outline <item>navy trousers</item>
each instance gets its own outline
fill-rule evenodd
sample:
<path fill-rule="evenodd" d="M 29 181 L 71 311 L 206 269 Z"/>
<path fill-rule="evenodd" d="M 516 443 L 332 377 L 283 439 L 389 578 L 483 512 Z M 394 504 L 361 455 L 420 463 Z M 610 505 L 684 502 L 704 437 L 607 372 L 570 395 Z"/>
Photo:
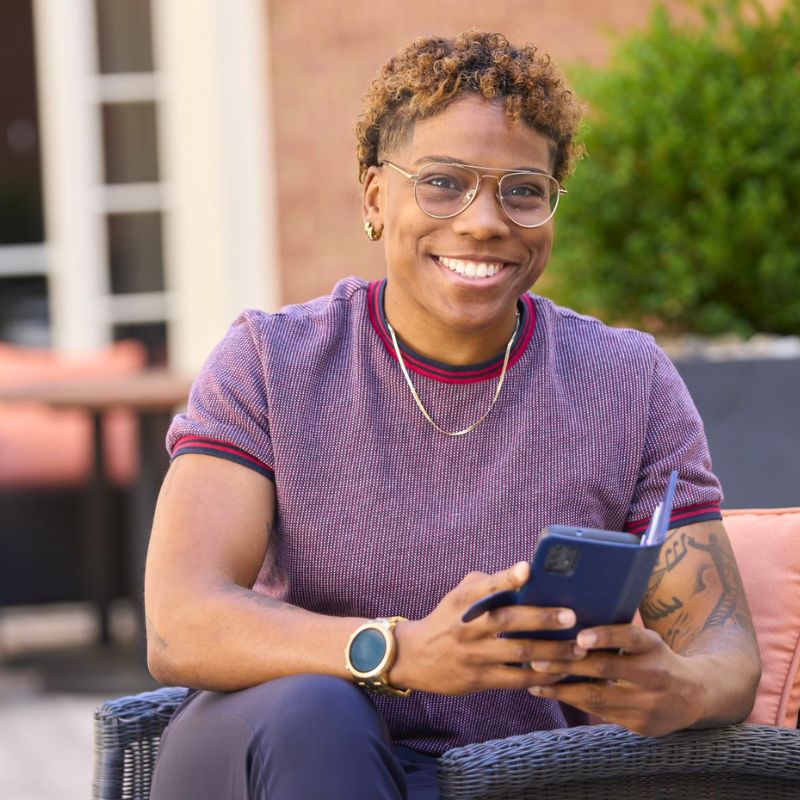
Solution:
<path fill-rule="evenodd" d="M 299 675 L 279 679 L 234 693 L 195 692 L 177 709 L 162 738 L 150 796 L 152 800 L 175 800 L 180 797 L 198 800 L 437 800 L 436 757 L 393 744 L 384 720 L 362 690 L 346 680 L 322 675 Z"/>

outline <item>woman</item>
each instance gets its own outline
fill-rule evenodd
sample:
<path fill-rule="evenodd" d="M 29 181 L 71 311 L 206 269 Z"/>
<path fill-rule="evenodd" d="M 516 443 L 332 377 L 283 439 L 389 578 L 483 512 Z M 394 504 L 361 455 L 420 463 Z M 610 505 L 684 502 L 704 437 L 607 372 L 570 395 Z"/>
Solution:
<path fill-rule="evenodd" d="M 151 672 L 161 681 L 196 688 L 166 731 L 153 789 L 153 798 L 436 798 L 435 756 L 455 745 L 584 722 L 589 712 L 649 735 L 743 719 L 752 705 L 760 667 L 748 611 L 719 511 L 720 489 L 712 473 L 700 419 L 676 371 L 648 335 L 612 329 L 527 292 L 546 268 L 561 185 L 576 159 L 579 106 L 547 58 L 496 35 L 472 31 L 454 39 L 418 39 L 380 71 L 369 92 L 358 132 L 365 233 L 384 244 L 385 281 L 342 280 L 330 296 L 272 314 L 244 311 L 212 354 L 192 390 L 188 412 L 175 419 L 167 440 L 174 459 L 159 498 L 147 567 L 146 588 Z M 522 585 L 540 529 L 551 523 L 642 531 L 673 468 L 680 471 L 668 558 L 657 567 L 642 610 L 645 627 L 618 625 L 584 631 L 575 642 L 500 638 L 505 631 L 567 629 L 575 623 L 572 609 L 513 607 L 460 622 L 470 604 L 492 592 Z M 599 678 L 597 682 L 557 683 L 566 673 Z"/>

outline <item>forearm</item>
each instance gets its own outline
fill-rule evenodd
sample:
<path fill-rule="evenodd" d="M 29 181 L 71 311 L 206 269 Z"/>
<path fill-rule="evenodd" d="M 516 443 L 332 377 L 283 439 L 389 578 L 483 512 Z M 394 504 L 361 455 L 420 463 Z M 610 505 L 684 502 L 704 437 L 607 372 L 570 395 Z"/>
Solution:
<path fill-rule="evenodd" d="M 758 647 L 745 594 L 727 534 L 719 521 L 707 521 L 672 530 L 664 544 L 641 609 L 645 625 L 658 633 L 675 653 L 681 656 L 685 672 L 683 679 L 692 700 L 694 721 L 690 727 L 705 727 L 739 721 L 745 718 L 752 708 L 761 668 Z"/>
<path fill-rule="evenodd" d="M 693 677 L 692 683 L 698 688 L 698 719 L 689 727 L 700 728 L 736 723 L 746 718 L 752 709 L 761 672 L 760 656 L 748 631 L 728 631 L 724 639 L 698 638 L 680 654 L 684 656 Z"/>
<path fill-rule="evenodd" d="M 252 586 L 268 552 L 276 505 L 274 483 L 240 464 L 204 455 L 186 454 L 173 461 L 158 499 L 145 572 L 145 602 L 148 632 L 148 664 L 154 676 L 163 683 L 215 690 L 237 690 L 282 676 L 309 672 L 346 676 L 344 651 L 349 637 L 358 626 L 359 619 L 318 615 L 278 601 L 246 588 Z"/>
<path fill-rule="evenodd" d="M 219 691 L 237 690 L 279 677 L 302 673 L 318 673 L 348 677 L 344 654 L 348 638 L 362 621 L 357 618 L 331 617 L 314 613 L 280 602 L 234 584 L 224 584 L 209 590 L 165 593 L 159 602 L 148 603 L 148 665 L 155 678 L 163 683 Z"/>

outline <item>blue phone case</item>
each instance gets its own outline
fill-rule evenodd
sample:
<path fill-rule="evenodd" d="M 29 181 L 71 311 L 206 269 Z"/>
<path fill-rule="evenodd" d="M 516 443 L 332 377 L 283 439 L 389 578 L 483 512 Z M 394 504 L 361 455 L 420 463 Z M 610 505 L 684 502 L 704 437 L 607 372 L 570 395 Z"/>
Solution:
<path fill-rule="evenodd" d="M 519 591 L 498 592 L 487 597 L 470 607 L 462 619 L 468 621 L 493 608 L 518 604 L 548 607 L 564 607 L 574 609 L 578 623 L 572 628 L 547 631 L 508 633 L 509 637 L 572 639 L 585 627 L 630 622 L 644 596 L 649 578 L 657 560 L 661 544 L 642 546 L 636 537 L 630 536 L 631 541 L 621 540 L 620 533 L 554 526 L 544 530 L 531 565 L 531 577 Z M 576 553 L 573 565 L 564 572 L 566 553 Z"/>
<path fill-rule="evenodd" d="M 573 639 L 582 628 L 600 625 L 630 622 L 643 598 L 660 550 L 659 544 L 642 547 L 638 541 L 626 543 L 597 536 L 588 536 L 580 529 L 546 529 L 534 556 L 531 573 L 533 577 L 518 593 L 517 603 L 540 606 L 555 606 L 571 608 L 576 612 L 577 625 L 567 630 L 532 632 L 528 634 L 508 634 L 513 637 L 529 635 L 533 638 Z M 573 570 L 568 574 L 559 574 L 547 569 L 546 563 L 563 547 L 576 548 L 577 558 Z"/>
<path fill-rule="evenodd" d="M 512 638 L 574 639 L 579 631 L 587 627 L 630 622 L 644 597 L 650 576 L 655 566 L 668 527 L 678 473 L 672 472 L 662 503 L 662 510 L 650 544 L 642 544 L 643 538 L 621 532 L 561 526 L 545 527 L 532 561 L 530 578 L 520 590 L 499 592 L 488 596 L 470 606 L 461 619 L 466 623 L 487 611 L 504 606 L 521 604 L 545 607 L 564 607 L 574 609 L 578 624 L 567 630 L 520 632 L 503 634 Z"/>

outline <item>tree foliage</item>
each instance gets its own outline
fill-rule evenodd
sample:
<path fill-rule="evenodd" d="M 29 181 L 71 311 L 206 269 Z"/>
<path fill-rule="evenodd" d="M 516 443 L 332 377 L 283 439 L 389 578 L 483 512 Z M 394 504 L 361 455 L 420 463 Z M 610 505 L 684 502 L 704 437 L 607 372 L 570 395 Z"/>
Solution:
<path fill-rule="evenodd" d="M 692 4 L 700 11 L 701 23 L 677 23 L 662 6 L 656 8 L 646 30 L 621 41 L 608 69 L 579 69 L 574 78 L 576 90 L 589 103 L 590 111 L 583 135 L 588 154 L 569 183 L 557 217 L 558 241 L 551 266 L 548 292 L 558 301 L 610 321 L 636 325 L 657 332 L 800 333 L 800 0 L 787 0 L 778 14 L 768 14 L 757 0 L 706 0 Z"/>

